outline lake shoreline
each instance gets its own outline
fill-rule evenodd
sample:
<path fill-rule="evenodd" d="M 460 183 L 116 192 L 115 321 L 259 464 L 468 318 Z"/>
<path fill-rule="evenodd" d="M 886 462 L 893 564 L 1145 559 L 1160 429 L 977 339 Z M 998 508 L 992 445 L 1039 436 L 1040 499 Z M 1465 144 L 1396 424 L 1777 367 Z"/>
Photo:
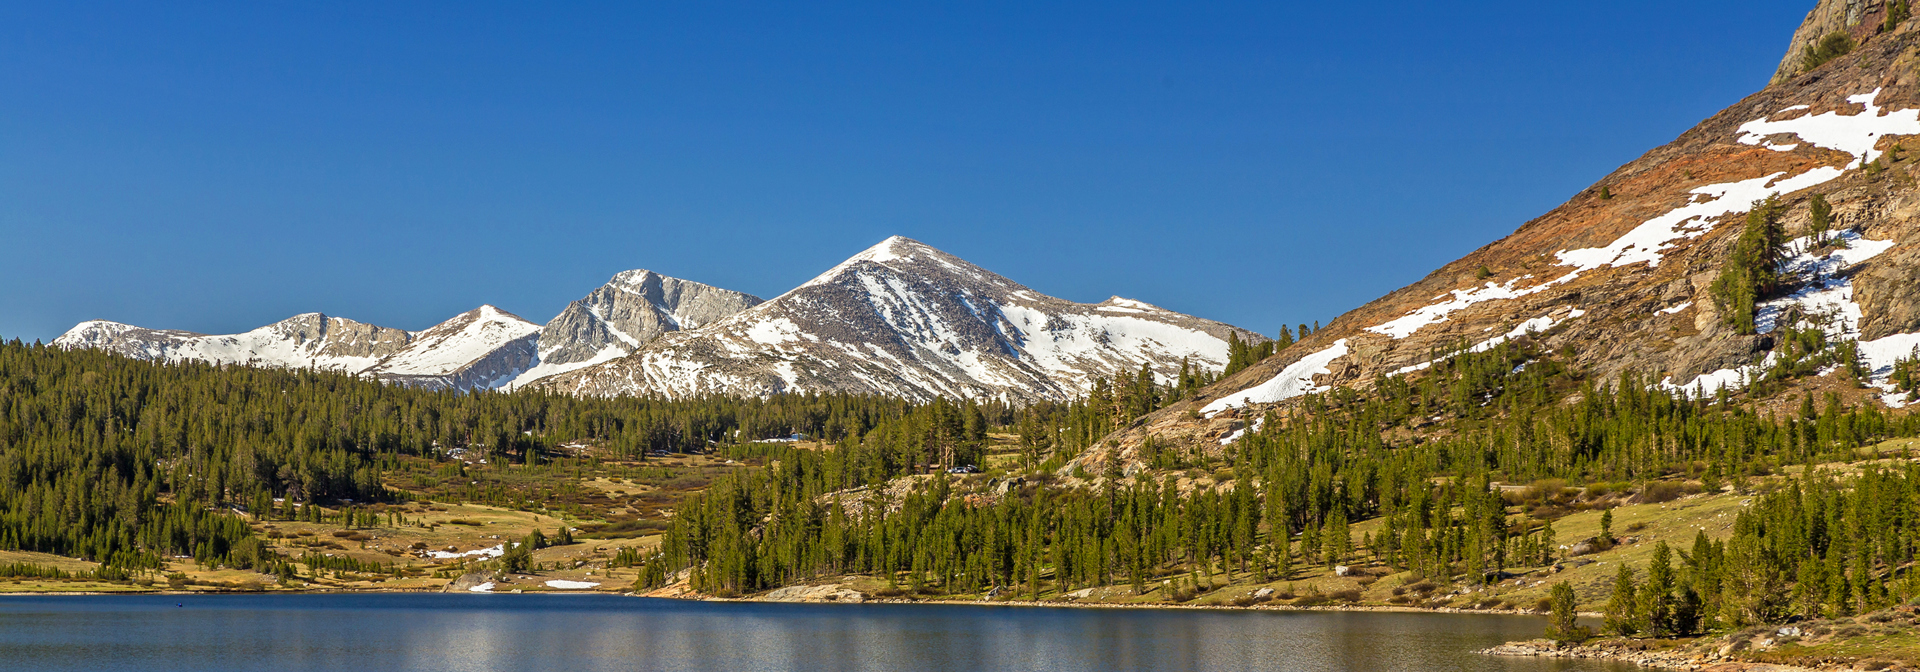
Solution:
<path fill-rule="evenodd" d="M 1709 672 L 1816 672 L 1816 668 L 1744 661 L 1709 653 L 1693 653 L 1671 650 L 1640 650 L 1604 643 L 1576 645 L 1559 645 L 1544 639 L 1536 639 L 1506 643 L 1476 652 L 1488 656 L 1602 660 L 1628 663 L 1652 669 Z M 1854 669 L 1848 666 L 1831 669 Z"/>

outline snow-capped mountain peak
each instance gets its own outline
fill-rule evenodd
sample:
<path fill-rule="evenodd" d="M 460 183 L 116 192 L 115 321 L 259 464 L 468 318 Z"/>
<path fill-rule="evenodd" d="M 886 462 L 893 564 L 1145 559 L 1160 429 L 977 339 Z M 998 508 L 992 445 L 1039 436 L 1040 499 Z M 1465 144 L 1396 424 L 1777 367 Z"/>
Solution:
<path fill-rule="evenodd" d="M 1071 398 L 1084 393 L 1096 377 L 1132 374 L 1144 365 L 1170 379 L 1185 359 L 1200 367 L 1217 368 L 1225 364 L 1229 326 L 1118 298 L 1101 304 L 1081 304 L 1049 297 L 918 241 L 896 236 L 856 254 L 792 291 L 704 328 L 668 335 L 624 358 L 590 366 L 542 383 L 563 390 L 596 394 L 651 393 L 679 396 L 706 394 L 769 394 L 798 390 L 887 394 L 922 400 L 936 396 L 1030 400 Z M 1261 341 L 1258 335 L 1240 331 L 1243 340 Z"/>

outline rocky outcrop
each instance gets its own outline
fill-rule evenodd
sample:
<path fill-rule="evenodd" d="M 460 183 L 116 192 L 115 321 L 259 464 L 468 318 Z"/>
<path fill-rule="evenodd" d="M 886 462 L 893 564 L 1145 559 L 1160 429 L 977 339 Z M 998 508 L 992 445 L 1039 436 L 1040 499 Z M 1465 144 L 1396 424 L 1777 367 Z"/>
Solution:
<path fill-rule="evenodd" d="M 808 586 L 802 585 L 786 587 L 774 590 L 760 597 L 761 601 L 782 602 L 823 602 L 860 603 L 866 600 L 865 594 L 837 585 Z"/>
<path fill-rule="evenodd" d="M 1806 53 L 1814 48 L 1819 39 L 1836 32 L 1848 33 L 1856 42 L 1863 41 L 1881 30 L 1891 0 L 1819 0 L 1793 35 L 1788 48 L 1771 81 L 1776 84 L 1792 79 L 1804 71 L 1803 63 Z"/>
<path fill-rule="evenodd" d="M 542 361 L 555 366 L 591 361 L 614 348 L 624 355 L 668 332 L 701 327 L 761 303 L 761 299 L 751 295 L 660 275 L 644 269 L 622 272 L 584 298 L 572 303 L 544 327 L 538 343 Z"/>
<path fill-rule="evenodd" d="M 1701 653 L 1683 649 L 1640 649 L 1612 643 L 1600 643 L 1584 645 L 1562 645 L 1544 639 L 1509 643 L 1483 650 L 1478 653 L 1495 656 L 1606 660 L 1624 662 L 1651 669 L 1682 670 L 1701 672 L 1813 672 L 1812 668 L 1740 661 L 1721 654 Z"/>
<path fill-rule="evenodd" d="M 916 241 L 894 236 L 785 294 L 701 328 L 667 333 L 627 357 L 539 381 L 536 385 L 568 393 L 595 395 L 648 394 L 677 397 L 717 394 L 761 396 L 791 392 L 878 394 L 925 401 L 936 397 L 1017 401 L 1066 400 L 1085 395 L 1096 379 L 1135 375 L 1144 366 L 1168 382 L 1186 365 L 1216 371 L 1225 366 L 1229 333 L 1251 343 L 1266 340 L 1251 332 L 1118 297 L 1096 304 L 1082 304 L 1047 296 Z"/>

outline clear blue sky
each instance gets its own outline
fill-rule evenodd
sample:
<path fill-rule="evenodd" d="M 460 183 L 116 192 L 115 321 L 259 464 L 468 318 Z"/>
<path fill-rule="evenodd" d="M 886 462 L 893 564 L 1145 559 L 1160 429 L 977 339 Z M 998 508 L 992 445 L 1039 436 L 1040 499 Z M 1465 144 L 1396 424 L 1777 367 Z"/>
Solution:
<path fill-rule="evenodd" d="M 416 330 L 486 302 L 541 323 L 618 271 L 635 267 L 772 297 L 893 233 L 920 239 L 1049 294 L 1089 302 L 1117 294 L 1271 333 L 1284 324 L 1329 319 L 1513 230 L 1614 169 L 1763 86 L 1812 0 L 1364 2 L 1360 3 L 877 3 L 819 8 L 813 3 L 0 3 L 0 336 L 50 339 L 85 318 L 227 334 L 312 310 Z"/>

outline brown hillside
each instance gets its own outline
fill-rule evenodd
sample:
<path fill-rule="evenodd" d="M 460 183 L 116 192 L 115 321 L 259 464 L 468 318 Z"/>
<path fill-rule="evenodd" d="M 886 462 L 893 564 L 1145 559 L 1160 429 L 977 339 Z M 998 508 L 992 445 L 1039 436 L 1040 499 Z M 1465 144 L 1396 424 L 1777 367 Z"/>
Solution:
<path fill-rule="evenodd" d="M 1619 169 L 1549 213 L 1414 283 L 1342 315 L 1313 336 L 1185 401 L 1150 415 L 1067 467 L 1100 465 L 1115 456 L 1131 461 L 1133 450 L 1150 434 L 1163 444 L 1212 446 L 1261 412 L 1289 407 L 1297 398 L 1265 403 L 1235 401 L 1273 386 L 1276 376 L 1305 359 L 1306 376 L 1297 387 L 1368 386 L 1382 375 L 1420 375 L 1402 371 L 1459 345 L 1483 343 L 1534 324 L 1544 345 L 1604 380 L 1632 371 L 1677 385 L 1721 379 L 1701 376 L 1756 363 L 1774 347 L 1773 334 L 1739 335 L 1727 326 L 1708 292 L 1760 191 L 1778 191 L 1789 237 L 1805 235 L 1811 196 L 1824 193 L 1833 206 L 1835 225 L 1860 243 L 1847 250 L 1810 249 L 1825 271 L 1799 278 L 1801 290 L 1846 287 L 1861 316 L 1856 322 L 1832 316 L 1821 323 L 1840 338 L 1889 346 L 1920 330 L 1920 136 L 1920 51 L 1920 22 L 1910 21 L 1885 34 L 1862 28 L 1862 43 L 1851 53 L 1753 94 Z M 1614 265 L 1592 263 L 1612 253 L 1592 250 L 1647 238 L 1648 228 L 1683 211 L 1733 209 L 1680 224 L 1680 235 L 1656 236 L 1658 264 L 1637 261 L 1648 254 L 1616 255 Z M 1846 0 L 1825 0 L 1808 19 L 1812 30 Z M 1439 307 L 1460 294 L 1484 299 L 1451 312 Z M 1423 325 L 1412 315 L 1424 310 L 1445 316 Z M 1877 28 L 1880 6 L 1875 1 L 1863 20 Z M 1877 399 L 1883 392 L 1867 388 L 1857 396 Z M 1795 123 L 1812 138 L 1784 131 Z M 1742 126 L 1764 120 L 1775 127 Z"/>

